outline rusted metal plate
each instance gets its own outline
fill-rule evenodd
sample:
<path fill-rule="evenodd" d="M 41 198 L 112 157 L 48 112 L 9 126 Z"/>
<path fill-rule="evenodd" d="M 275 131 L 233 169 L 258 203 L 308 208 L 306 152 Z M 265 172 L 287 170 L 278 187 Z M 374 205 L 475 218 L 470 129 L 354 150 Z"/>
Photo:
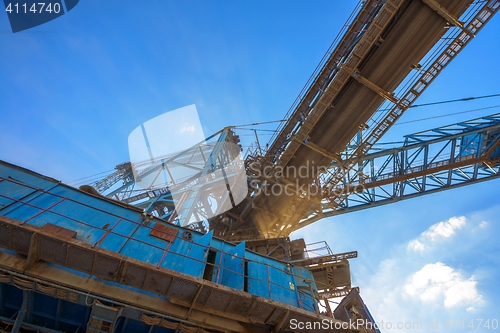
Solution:
<path fill-rule="evenodd" d="M 177 235 L 178 231 L 176 228 L 169 227 L 157 222 L 153 228 L 150 233 L 150 235 L 164 240 L 169 242 L 173 242 L 175 239 Z"/>
<path fill-rule="evenodd" d="M 49 223 L 46 223 L 42 228 L 43 230 L 58 234 L 59 235 L 66 237 L 72 238 L 76 238 L 77 233 L 76 232 L 69 229 L 65 228 Z"/>

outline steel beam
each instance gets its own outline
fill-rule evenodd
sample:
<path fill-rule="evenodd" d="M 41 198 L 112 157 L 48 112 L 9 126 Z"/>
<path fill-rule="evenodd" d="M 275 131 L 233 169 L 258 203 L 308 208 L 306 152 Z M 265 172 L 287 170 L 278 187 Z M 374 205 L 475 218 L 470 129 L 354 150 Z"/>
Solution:
<path fill-rule="evenodd" d="M 421 0 L 451 24 L 459 28 L 470 36 L 475 38 L 475 36 L 472 32 L 465 28 L 463 24 L 453 15 L 444 7 L 442 6 L 434 0 Z"/>
<path fill-rule="evenodd" d="M 383 89 L 374 83 L 362 76 L 358 71 L 359 70 L 356 70 L 350 75 L 363 85 L 387 100 L 395 104 L 399 103 L 398 99 L 394 97 L 394 94 Z"/>
<path fill-rule="evenodd" d="M 292 138 L 292 139 L 313 150 L 328 158 L 332 161 L 336 161 L 339 162 L 341 161 L 340 156 L 332 153 L 322 148 L 310 141 L 306 139 L 308 141 L 307 142 L 300 140 L 295 137 Z"/>
<path fill-rule="evenodd" d="M 490 160 L 490 155 L 500 144 L 500 114 L 490 116 L 407 136 L 406 144 L 402 147 L 389 149 L 368 155 L 358 161 L 357 166 L 346 175 L 343 183 L 337 189 L 331 188 L 332 192 L 324 197 L 321 213 L 308 213 L 296 228 L 301 228 L 323 217 L 332 216 L 389 203 L 417 196 L 471 184 L 491 179 L 500 178 L 500 164 Z M 333 172 L 344 167 L 340 166 L 333 167 Z"/>
<path fill-rule="evenodd" d="M 21 308 L 18 313 L 15 322 L 11 331 L 11 333 L 19 333 L 20 329 L 25 317 L 27 311 L 28 303 L 28 291 L 24 289 L 23 294 L 23 300 Z"/>

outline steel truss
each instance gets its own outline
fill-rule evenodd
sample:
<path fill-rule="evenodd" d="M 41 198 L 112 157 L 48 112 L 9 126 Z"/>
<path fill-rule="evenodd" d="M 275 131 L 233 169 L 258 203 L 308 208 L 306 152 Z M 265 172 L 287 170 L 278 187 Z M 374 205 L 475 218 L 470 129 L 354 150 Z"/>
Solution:
<path fill-rule="evenodd" d="M 267 174 L 267 182 L 280 177 L 275 171 L 280 167 L 285 167 L 300 145 L 304 146 L 342 165 L 341 169 L 333 170 L 321 176 L 321 180 L 313 180 L 309 187 L 344 188 L 344 174 L 352 169 L 354 177 L 349 179 L 353 184 L 364 180 L 357 179 L 359 164 L 379 140 L 417 99 L 442 71 L 463 49 L 500 8 L 500 1 L 496 0 L 474 2 L 458 19 L 449 21 L 449 28 L 439 41 L 418 64 L 414 64 L 414 70 L 402 81 L 394 92 L 387 92 L 372 82 L 361 76 L 357 69 L 355 60 L 365 53 L 364 43 L 376 43 L 376 33 L 370 37 L 370 29 L 354 38 L 349 31 L 331 54 L 322 71 L 334 68 L 326 80 L 320 72 L 306 94 L 297 105 L 289 120 L 275 139 L 265 157 L 276 168 Z M 344 151 L 328 151 L 311 142 L 308 135 L 325 109 L 324 100 L 331 100 L 346 81 L 348 77 L 352 77 L 365 86 L 386 99 L 367 122 L 361 126 L 358 134 L 348 142 Z M 268 211 L 267 237 L 277 237 L 288 236 L 292 231 L 310 223 L 303 221 L 305 216 L 311 215 L 311 207 L 315 206 L 316 211 L 323 212 L 326 203 L 318 203 L 310 196 L 299 195 L 291 199 L 286 216 L 275 216 Z M 391 8 L 400 4 L 386 2 L 381 8 L 371 4 L 375 20 L 395 14 Z M 329 208 L 335 210 L 340 209 L 345 206 L 346 195 L 336 195 L 334 190 L 329 197 Z M 242 218 L 250 214 L 246 210 L 260 208 L 254 199 L 252 205 L 247 205 L 233 222 L 237 226 L 242 223 Z M 240 237 L 256 237 L 257 233 L 247 230 Z M 331 58 L 341 53 L 345 56 L 336 58 L 337 63 Z M 314 221 L 324 216 L 317 212 Z M 346 48 L 345 40 L 350 40 L 351 46 Z M 316 84 L 319 79 L 325 84 L 321 87 Z M 253 160 L 263 160 L 258 156 L 253 156 Z M 440 15 L 448 16 L 446 12 L 440 11 Z M 311 100 L 306 97 L 310 95 L 316 97 Z M 287 179 L 279 179 L 282 183 L 286 183 Z M 459 21 L 464 23 L 459 25 L 453 23 Z M 335 65 L 327 65 L 333 60 Z M 432 7 L 433 3 L 429 1 L 428 5 Z M 385 15 L 383 10 L 390 10 Z M 291 123 L 295 123 L 292 130 Z M 268 164 L 262 163 L 264 168 Z"/>
<path fill-rule="evenodd" d="M 321 204 L 315 206 L 316 211 L 309 211 L 294 229 L 299 229 L 322 218 L 387 204 L 418 196 L 498 178 L 500 174 L 500 114 L 493 115 L 409 135 L 405 136 L 405 143 L 402 147 L 389 149 L 367 155 L 356 163 L 354 168 L 347 170 L 337 162 L 333 162 L 328 171 L 321 180 L 323 188 Z M 336 187 L 331 187 L 328 181 L 330 174 L 343 173 L 342 181 Z"/>
<path fill-rule="evenodd" d="M 256 148 L 247 158 L 247 177 L 268 185 L 287 185 L 294 194 L 284 207 L 278 207 L 283 213 L 278 215 L 271 211 L 251 190 L 244 201 L 229 211 L 214 215 L 209 203 L 195 204 L 201 197 L 192 192 L 176 201 L 172 199 L 172 193 L 183 193 L 184 189 L 171 184 L 166 187 L 146 190 L 136 190 L 134 181 L 126 178 L 130 171 L 117 171 L 95 186 L 106 189 L 107 195 L 138 206 L 155 215 L 174 222 L 176 218 L 183 221 L 210 219 L 195 226 L 201 231 L 214 230 L 218 236 L 233 240 L 285 237 L 294 231 L 322 218 L 396 201 L 414 196 L 494 178 L 498 173 L 498 168 L 482 146 L 477 148 L 483 155 L 455 151 L 465 144 L 464 129 L 457 123 L 458 132 L 448 127 L 408 136 L 404 147 L 373 153 L 373 147 L 436 78 L 439 74 L 464 48 L 500 8 L 500 0 L 473 1 L 460 17 L 456 17 L 432 0 L 422 1 L 444 19 L 448 28 L 439 40 L 400 83 L 394 91 L 386 91 L 363 75 L 359 68 L 371 49 L 385 43 L 380 34 L 399 16 L 403 0 L 375 1 L 360 2 L 304 88 L 286 116 L 287 120 L 277 131 L 266 152 Z M 380 96 L 385 100 L 366 122 L 360 125 L 359 133 L 338 151 L 330 151 L 309 140 L 315 127 L 348 82 L 354 81 Z M 323 167 L 328 170 L 308 180 L 307 188 L 317 190 L 318 195 L 312 196 L 277 174 L 280 168 L 286 168 L 298 150 L 305 146 L 333 162 Z M 483 141 L 498 145 L 499 137 L 481 131 L 483 126 L 492 126 L 497 116 L 476 120 L 483 123 L 466 122 L 469 130 L 477 130 Z M 198 172 L 202 175 L 215 166 L 205 158 Z M 143 174 L 158 172 L 163 166 L 143 169 Z M 111 192 L 110 183 L 117 184 L 120 177 L 125 181 Z M 212 200 L 224 206 L 222 197 L 214 196 Z M 259 170 L 250 170 L 249 165 L 261 165 Z M 256 210 L 264 217 L 258 220 Z"/>
<path fill-rule="evenodd" d="M 142 208 L 145 212 L 161 218 L 167 219 L 173 223 L 186 225 L 192 220 L 203 221 L 213 214 L 215 209 L 227 199 L 218 191 L 211 188 L 207 189 L 206 182 L 199 181 L 205 177 L 215 176 L 216 171 L 224 177 L 223 181 L 231 177 L 238 168 L 237 162 L 241 152 L 241 147 L 237 145 L 239 140 L 230 127 L 228 127 L 205 139 L 206 141 L 198 144 L 183 151 L 167 156 L 156 157 L 153 161 L 147 161 L 136 163 L 123 163 L 116 167 L 117 171 L 102 180 L 95 182 L 92 186 L 105 196 Z M 159 178 L 167 177 L 168 181 L 160 186 L 153 186 L 141 187 L 137 183 L 146 180 L 152 184 Z M 173 177 L 172 173 L 176 167 L 192 170 L 189 176 L 182 178 Z M 192 228 L 208 232 L 208 226 L 201 222 L 193 223 Z"/>

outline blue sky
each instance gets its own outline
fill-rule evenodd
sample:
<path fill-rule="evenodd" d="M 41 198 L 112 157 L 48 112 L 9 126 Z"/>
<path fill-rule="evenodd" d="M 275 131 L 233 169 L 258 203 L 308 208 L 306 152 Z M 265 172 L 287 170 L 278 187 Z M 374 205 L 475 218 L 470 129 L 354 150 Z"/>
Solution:
<path fill-rule="evenodd" d="M 112 169 L 115 165 L 128 160 L 127 138 L 131 131 L 142 123 L 167 111 L 196 103 L 205 134 L 213 133 L 225 126 L 281 119 L 288 109 L 354 7 L 357 1 L 317 1 L 312 5 L 304 1 L 271 2 L 257 1 L 194 1 L 152 1 L 145 3 L 126 1 L 82 1 L 69 13 L 51 22 L 24 32 L 11 34 L 6 14 L 0 16 L 0 114 L 0 158 L 67 182 Z M 359 258 L 351 261 L 353 279 L 377 321 L 421 321 L 425 323 L 440 320 L 499 319 L 500 248 L 498 244 L 500 207 L 497 189 L 500 184 L 497 180 L 320 221 L 292 235 L 306 238 L 307 243 L 326 239 L 335 252 L 359 250 Z M 500 93 L 500 66 L 498 66 L 500 19 L 496 16 L 446 69 L 417 102 L 421 103 Z M 500 108 L 396 126 L 383 141 L 401 140 L 402 135 L 499 112 Z M 406 121 L 500 104 L 500 98 L 412 109 L 400 121 Z"/>

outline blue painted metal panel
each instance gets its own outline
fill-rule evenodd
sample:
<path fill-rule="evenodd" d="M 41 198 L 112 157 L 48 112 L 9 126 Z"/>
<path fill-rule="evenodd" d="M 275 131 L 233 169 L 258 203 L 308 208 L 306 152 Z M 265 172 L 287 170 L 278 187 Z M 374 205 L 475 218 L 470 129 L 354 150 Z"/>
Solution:
<path fill-rule="evenodd" d="M 87 322 L 88 316 L 90 315 L 89 308 L 82 305 L 69 302 L 65 301 L 61 301 L 62 303 L 60 307 L 60 312 L 59 316 L 60 320 L 71 324 L 76 325 L 79 323 L 83 323 Z"/>
<path fill-rule="evenodd" d="M 255 295 L 267 298 L 270 298 L 270 284 L 268 272 L 268 265 L 263 265 L 259 263 L 251 260 L 248 264 L 249 277 L 248 280 L 248 292 Z"/>
<path fill-rule="evenodd" d="M 299 307 L 298 298 L 294 280 L 292 275 L 288 272 L 284 270 L 279 269 L 275 267 L 269 266 L 270 285 L 270 289 L 271 299 L 288 304 L 293 305 Z"/>
<path fill-rule="evenodd" d="M 219 283 L 221 275 L 222 261 L 224 256 L 223 255 L 223 254 L 225 250 L 226 252 L 230 245 L 222 242 L 216 242 L 212 243 L 212 247 L 213 246 L 215 245 L 214 249 L 218 250 L 220 250 L 216 252 L 215 265 L 214 272 L 213 270 L 212 282 Z"/>
<path fill-rule="evenodd" d="M 203 235 L 179 228 L 179 233 L 174 241 L 168 249 L 163 260 L 160 265 L 165 268 L 170 269 L 197 277 L 202 278 L 205 266 L 209 248 L 213 236 L 213 232 Z M 191 233 L 192 237 L 192 240 L 183 239 L 183 233 L 185 232 Z"/>
<path fill-rule="evenodd" d="M 193 235 L 193 239 L 188 255 L 188 259 L 184 268 L 183 272 L 185 273 L 199 278 L 203 277 L 204 270 L 206 265 L 207 258 L 213 236 L 213 231 L 211 231 L 204 236 L 198 237 L 201 235 Z"/>
<path fill-rule="evenodd" d="M 302 278 L 295 278 L 295 287 L 298 293 L 300 307 L 310 311 L 315 311 L 316 303 L 315 295 L 313 290 L 317 290 L 317 288 L 313 278 L 311 272 L 306 269 L 302 267 L 298 267 L 292 266 L 292 273 L 294 277 L 304 277 Z"/>
<path fill-rule="evenodd" d="M 14 317 L 22 306 L 23 296 L 23 290 L 1 283 L 2 289 L 2 302 L 0 305 L 0 316 L 9 318 Z"/>
<path fill-rule="evenodd" d="M 154 237 L 150 236 L 151 229 L 152 225 L 151 224 L 147 227 L 137 224 L 135 229 L 129 235 L 130 239 L 126 243 L 121 252 L 123 255 L 152 264 L 157 265 L 160 261 L 164 252 L 164 249 L 169 245 L 167 241 Z M 103 242 L 109 242 L 106 238 Z"/>
<path fill-rule="evenodd" d="M 34 306 L 37 310 L 34 313 L 48 318 L 55 319 L 56 316 L 58 299 L 49 296 L 44 294 L 37 293 L 33 293 L 33 300 Z"/>
<path fill-rule="evenodd" d="M 84 327 L 88 320 L 89 314 L 88 307 L 78 304 L 63 300 L 57 299 L 51 296 L 33 291 L 28 291 L 28 297 L 27 312 L 24 321 L 24 323 L 55 329 L 59 331 L 72 332 L 84 332 Z M 11 285 L 1 283 L 0 287 L 5 292 L 8 297 L 8 301 L 0 303 L 0 317 L 9 318 L 15 318 L 17 312 L 21 309 L 23 298 L 23 290 Z"/>
<path fill-rule="evenodd" d="M 2 211 L 2 214 L 7 214 L 17 208 L 25 206 L 15 200 L 27 200 L 42 194 L 36 190 L 26 187 L 7 181 L 2 181 L 4 182 L 0 182 L 0 194 L 5 193 L 9 194 L 9 198 L 0 195 L 0 211 Z"/>
<path fill-rule="evenodd" d="M 294 287 L 295 283 L 285 263 L 245 250 L 243 242 L 237 246 L 214 238 L 212 233 L 204 235 L 195 231 L 170 224 L 153 217 L 147 217 L 138 209 L 85 193 L 57 182 L 11 166 L 0 161 L 0 194 L 10 199 L 2 201 L 8 204 L 18 200 L 22 202 L 0 207 L 0 214 L 8 216 L 35 227 L 43 227 L 47 222 L 77 232 L 76 239 L 92 246 L 115 252 L 143 262 L 184 273 L 199 278 L 203 277 L 208 253 L 210 249 L 217 251 L 212 281 L 240 290 L 244 290 L 244 261 L 248 260 L 248 293 L 268 298 L 294 306 L 300 306 Z M 149 235 L 155 223 L 161 223 L 178 230 L 177 236 L 172 242 Z M 302 278 L 312 278 L 309 272 L 298 271 Z M 36 185 L 45 189 L 33 194 Z M 190 233 L 192 237 L 181 237 L 185 233 Z M 17 179 L 19 183 L 13 182 L 10 177 Z M 105 282 L 109 284 L 117 284 L 112 282 Z"/>
<path fill-rule="evenodd" d="M 459 155 L 460 157 L 464 156 L 473 155 L 477 154 L 481 145 L 482 141 L 482 133 L 476 133 L 474 134 L 468 135 L 463 137 L 460 146 L 460 150 Z"/>
<path fill-rule="evenodd" d="M 192 244 L 187 241 L 183 241 L 182 239 L 176 238 L 172 243 L 169 248 L 164 259 L 161 263 L 161 266 L 165 268 L 180 272 L 184 272 L 185 267 L 188 261 L 188 254 L 190 250 Z M 192 262 L 192 260 L 189 261 Z"/>
<path fill-rule="evenodd" d="M 131 239 L 126 244 L 121 252 L 122 254 L 135 259 L 141 260 L 141 261 L 155 265 L 161 260 L 164 250 L 159 248 L 153 247 L 139 240 L 135 240 Z"/>
<path fill-rule="evenodd" d="M 244 284 L 244 264 L 245 246 L 245 242 L 242 242 L 235 247 L 227 251 L 222 257 L 222 263 L 220 283 L 223 285 L 234 288 L 239 290 L 243 290 Z"/>
<path fill-rule="evenodd" d="M 120 332 L 127 332 L 144 333 L 148 333 L 150 328 L 150 326 L 146 324 L 141 321 L 133 320 L 129 318 L 126 318 L 121 326 L 117 327 L 117 331 Z"/>
<path fill-rule="evenodd" d="M 0 193 L 9 193 L 9 198 L 0 196 L 0 210 L 5 209 L 10 205 L 15 204 L 15 199 L 20 199 L 29 195 L 29 194 L 36 193 L 36 191 L 29 188 L 23 187 L 18 185 L 11 182 L 4 181 L 0 183 Z"/>
<path fill-rule="evenodd" d="M 500 147 L 499 147 L 488 157 L 491 159 L 495 159 L 500 157 Z"/>
<path fill-rule="evenodd" d="M 139 228 L 139 224 L 129 220 L 123 219 L 115 223 L 117 224 L 108 228 L 103 235 L 105 239 L 95 241 L 92 245 L 97 245 L 102 248 L 108 250 L 124 254 L 124 250 L 128 242 L 133 235 L 135 231 Z M 80 238 L 90 239 L 90 236 L 84 237 L 83 236 Z M 108 233 L 106 236 L 106 231 Z"/>

